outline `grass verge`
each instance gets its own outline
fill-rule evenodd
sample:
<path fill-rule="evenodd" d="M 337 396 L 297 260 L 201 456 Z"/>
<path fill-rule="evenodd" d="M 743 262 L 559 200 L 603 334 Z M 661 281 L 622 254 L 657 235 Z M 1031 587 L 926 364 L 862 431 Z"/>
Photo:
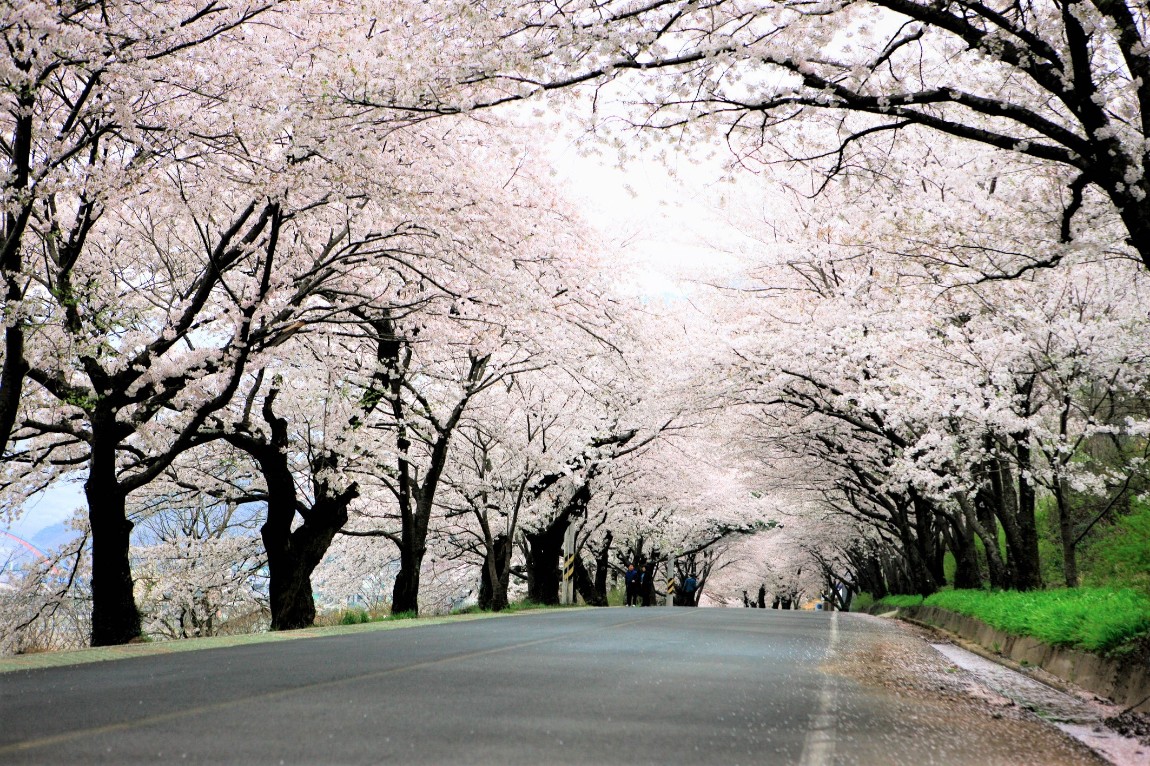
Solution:
<path fill-rule="evenodd" d="M 879 602 L 893 607 L 934 606 L 976 618 L 995 628 L 1015 635 L 1032 637 L 1049 645 L 1069 647 L 1102 654 L 1117 652 L 1150 635 L 1150 597 L 1131 589 L 1077 588 L 1025 592 L 966 590 L 941 591 L 925 599 L 919 596 L 891 596 Z"/>

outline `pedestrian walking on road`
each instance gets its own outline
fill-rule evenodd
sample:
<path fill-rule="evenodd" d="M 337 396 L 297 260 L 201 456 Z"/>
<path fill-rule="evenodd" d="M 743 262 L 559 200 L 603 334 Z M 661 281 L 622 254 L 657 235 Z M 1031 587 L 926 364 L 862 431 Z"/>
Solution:
<path fill-rule="evenodd" d="M 628 564 L 624 577 L 625 582 L 626 602 L 627 607 L 638 605 L 639 590 L 639 586 L 638 582 L 639 574 L 636 570 L 634 564 Z"/>
<path fill-rule="evenodd" d="M 698 583 L 696 577 L 692 574 L 688 574 L 683 582 L 681 601 L 682 605 L 692 607 L 696 606 L 696 594 Z"/>

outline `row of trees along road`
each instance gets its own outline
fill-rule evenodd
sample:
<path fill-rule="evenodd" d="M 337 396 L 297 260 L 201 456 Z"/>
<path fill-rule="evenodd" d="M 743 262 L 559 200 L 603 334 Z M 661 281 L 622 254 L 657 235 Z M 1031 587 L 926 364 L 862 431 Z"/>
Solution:
<path fill-rule="evenodd" d="M 882 0 L 836 3 L 511 3 L 496 9 L 446 1 L 386 7 L 365 3 L 106 3 L 98 6 L 28 3 L 3 11 L 5 97 L 3 274 L 7 293 L 0 415 L 7 509 L 78 469 L 87 472 L 93 644 L 121 643 L 141 634 L 130 556 L 133 512 L 175 497 L 208 496 L 223 509 L 260 505 L 274 627 L 308 624 L 314 615 L 309 578 L 338 534 L 389 540 L 399 551 L 392 607 L 415 608 L 431 534 L 445 533 L 459 556 L 483 560 L 484 598 L 501 605 L 514 545 L 521 544 L 532 595 L 550 594 L 555 531 L 579 518 L 592 595 L 610 567 L 608 551 L 692 550 L 723 531 L 754 531 L 758 512 L 700 514 L 678 540 L 654 543 L 649 526 L 671 527 L 709 491 L 638 492 L 642 472 L 675 465 L 663 438 L 690 425 L 735 435 L 742 462 L 717 508 L 745 506 L 747 476 L 794 512 L 850 519 L 806 540 L 820 567 L 860 588 L 928 592 L 941 585 L 946 551 L 955 557 L 957 583 L 1038 587 L 1039 503 L 1054 503 L 1065 582 L 1076 582 L 1075 546 L 1141 489 L 1146 438 L 1145 270 L 1150 264 L 1146 160 L 1150 99 L 1145 20 L 1136 4 L 1091 2 L 990 6 Z M 795 207 L 742 222 L 757 266 L 715 310 L 726 329 L 709 335 L 702 380 L 668 383 L 643 353 L 660 345 L 625 333 L 622 308 L 594 285 L 587 242 L 519 153 L 497 141 L 496 105 L 592 89 L 611 108 L 590 115 L 634 128 L 640 141 L 724 141 L 743 165 L 758 167 Z M 622 543 L 620 518 L 645 518 Z"/>
<path fill-rule="evenodd" d="M 410 22 L 383 30 L 371 8 L 325 3 L 206 4 L 117 2 L 94 6 L 29 3 L 4 10 L 5 156 L 2 268 L 7 292 L 0 427 L 7 511 L 55 483 L 84 471 L 91 553 L 89 575 L 92 645 L 123 643 L 141 635 L 131 544 L 135 521 L 166 511 L 185 516 L 149 524 L 147 540 L 162 547 L 180 536 L 219 541 L 233 521 L 250 530 L 250 507 L 263 508 L 261 561 L 244 545 L 194 545 L 206 558 L 235 556 L 231 574 L 266 570 L 273 628 L 307 626 L 315 617 L 310 578 L 337 534 L 384 537 L 400 551 L 391 608 L 415 611 L 432 518 L 458 430 L 482 440 L 483 427 L 468 411 L 491 391 L 515 392 L 522 376 L 548 374 L 586 385 L 592 372 L 577 370 L 572 358 L 626 370 L 621 324 L 627 310 L 597 288 L 586 238 L 513 146 L 501 144 L 493 117 L 429 120 L 364 105 L 384 85 L 393 104 L 434 91 L 472 51 L 458 39 L 451 55 L 409 66 L 408 51 L 442 44 L 443 17 L 427 6 L 392 9 Z M 631 413 L 601 399 L 576 438 L 525 475 L 524 498 L 556 509 L 553 519 L 521 537 L 540 549 L 532 577 L 538 597 L 548 599 L 552 530 L 586 509 L 605 464 L 640 450 L 675 422 L 677 411 Z M 145 584 L 169 597 L 180 588 L 160 587 L 169 567 L 151 567 Z M 505 577 L 493 537 L 488 552 L 496 582 Z M 537 417 L 578 418 L 583 412 L 558 410 Z M 209 614 L 183 609 L 201 626 L 213 617 Z"/>
<path fill-rule="evenodd" d="M 866 533 L 855 545 L 853 570 L 879 571 L 860 548 L 895 549 L 897 589 L 928 593 L 941 583 L 944 550 L 956 555 L 960 585 L 978 584 L 977 550 L 993 584 L 1027 589 L 1041 585 L 1035 510 L 1049 496 L 1057 519 L 1063 579 L 1077 584 L 1076 547 L 1100 518 L 1129 499 L 1144 478 L 1145 427 L 1144 272 L 1150 265 L 1150 184 L 1145 176 L 1150 118 L 1150 63 L 1144 7 L 1128 2 L 981 4 L 873 0 L 835 3 L 583 3 L 573 6 L 520 5 L 508 40 L 522 52 L 513 65 L 477 72 L 482 104 L 521 99 L 528 93 L 581 87 L 628 92 L 622 120 L 647 135 L 679 142 L 686 136 L 724 141 L 743 165 L 801 164 L 813 172 L 803 191 L 847 196 L 851 220 L 824 226 L 833 209 L 825 206 L 762 282 L 767 291 L 798 290 L 818 297 L 806 307 L 785 307 L 814 356 L 752 356 L 737 366 L 751 380 L 746 401 L 760 427 L 751 433 L 772 468 L 814 463 L 829 481 L 806 487 L 808 501 L 857 519 Z M 800 347 L 779 324 L 763 321 L 758 330 L 773 353 Z M 1102 507 L 1092 518 L 1075 519 L 1075 508 Z M 813 241 L 815 253 L 795 254 L 794 245 Z M 1034 272 L 1060 264 L 1066 268 L 1049 276 Z M 882 592 L 885 578 L 866 587 Z"/>

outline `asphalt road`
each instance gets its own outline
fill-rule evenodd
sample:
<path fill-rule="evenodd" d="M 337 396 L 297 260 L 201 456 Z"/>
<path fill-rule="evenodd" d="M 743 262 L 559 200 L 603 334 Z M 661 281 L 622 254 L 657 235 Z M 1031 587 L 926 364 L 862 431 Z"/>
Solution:
<path fill-rule="evenodd" d="M 389 631 L 361 631 L 338 636 L 266 643 L 0 674 L 0 763 L 208 763 L 295 764 L 313 763 L 496 764 L 944 764 L 1057 766 L 1100 763 L 1091 753 L 1026 713 L 980 695 L 960 672 L 904 625 L 867 616 L 733 609 L 617 608 L 554 611 Z"/>

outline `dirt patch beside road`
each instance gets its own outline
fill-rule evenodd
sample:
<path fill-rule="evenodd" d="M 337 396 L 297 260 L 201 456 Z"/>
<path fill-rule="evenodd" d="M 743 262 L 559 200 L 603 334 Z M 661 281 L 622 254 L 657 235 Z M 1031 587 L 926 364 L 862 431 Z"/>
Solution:
<path fill-rule="evenodd" d="M 883 740 L 890 749 L 893 762 L 909 762 L 917 754 L 917 763 L 956 763 L 1051 766 L 1063 766 L 1108 763 L 1105 759 L 1007 698 L 984 686 L 971 674 L 948 661 L 929 645 L 927 631 L 902 623 L 883 620 L 890 628 L 877 635 L 849 629 L 849 621 L 845 621 L 838 646 L 824 669 L 847 681 L 867 688 L 873 705 L 895 705 L 906 725 L 883 735 Z M 849 733 L 850 711 L 843 710 L 843 728 Z M 975 733 L 960 741 L 951 732 Z M 866 615 L 856 615 L 861 620 L 880 620 Z"/>

